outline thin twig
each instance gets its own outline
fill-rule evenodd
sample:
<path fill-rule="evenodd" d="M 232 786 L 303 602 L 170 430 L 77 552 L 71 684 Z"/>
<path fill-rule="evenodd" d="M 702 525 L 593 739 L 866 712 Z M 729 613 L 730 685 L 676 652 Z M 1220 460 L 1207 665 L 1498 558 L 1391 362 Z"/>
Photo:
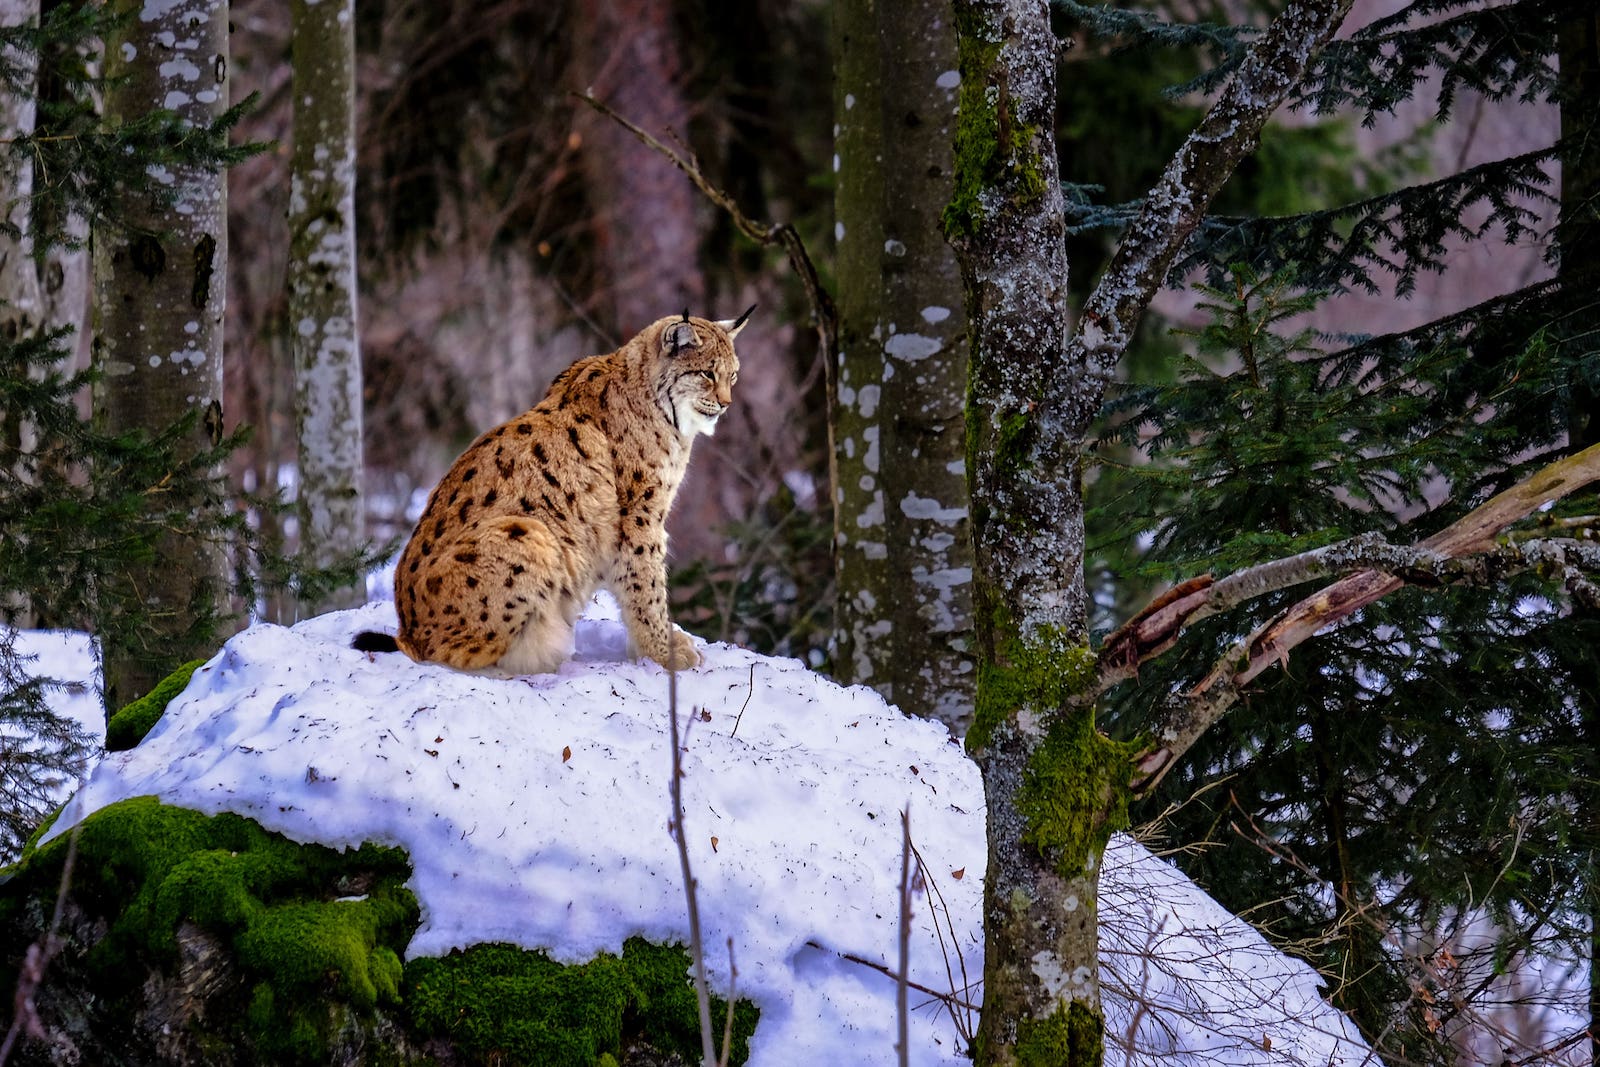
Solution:
<path fill-rule="evenodd" d="M 731 1061 L 731 1047 L 735 1017 L 735 1009 L 737 997 L 737 982 L 738 972 L 734 956 L 734 940 L 729 935 L 727 942 L 729 969 L 729 987 L 727 997 L 727 1008 L 723 1039 L 722 1052 L 718 1067 L 728 1067 Z"/>
<path fill-rule="evenodd" d="M 730 732 L 730 738 L 736 736 L 738 728 L 745 710 L 746 709 L 753 694 L 755 664 L 753 661 L 750 667 L 750 676 L 749 689 L 746 697 L 736 718 L 734 726 Z"/>
<path fill-rule="evenodd" d="M 673 815 L 671 827 L 678 849 L 685 890 L 690 932 L 690 948 L 694 971 L 702 1045 L 704 1067 L 715 1067 L 718 1061 L 710 1013 L 710 1001 L 696 891 L 688 850 L 681 782 L 683 776 L 678 725 L 676 671 L 669 670 L 669 717 L 672 772 L 670 786 Z"/>
<path fill-rule="evenodd" d="M 29 947 L 21 968 L 14 998 L 13 1020 L 0 1046 L 0 1067 L 4 1066 L 18 1038 L 25 1028 L 29 1037 L 44 1041 L 49 1036 L 37 1014 L 36 997 L 49 963 L 62 947 L 59 931 L 64 916 L 65 904 L 72 877 L 82 824 L 78 823 L 71 832 L 50 925 L 42 938 Z"/>
<path fill-rule="evenodd" d="M 930 893 L 930 908 L 934 917 L 934 929 L 952 993 L 959 987 L 964 993 L 972 984 L 967 972 L 964 955 L 950 915 L 950 910 L 929 867 L 913 840 L 911 848 Z M 970 1046 L 976 1035 L 976 1029 L 972 1024 L 970 1008 L 959 1015 L 956 1010 L 958 1003 L 953 996 L 946 1004 L 952 1022 L 958 1033 Z M 958 987 L 950 962 L 950 948 L 954 949 L 961 979 Z M 946 928 L 949 934 L 948 947 L 945 938 Z"/>
<path fill-rule="evenodd" d="M 911 907 L 911 863 L 912 857 L 909 805 L 901 811 L 902 833 L 902 868 L 899 892 L 899 928 L 898 932 L 899 972 L 896 984 L 897 1036 L 896 1048 L 900 1067 L 909 1067 L 908 985 Z"/>

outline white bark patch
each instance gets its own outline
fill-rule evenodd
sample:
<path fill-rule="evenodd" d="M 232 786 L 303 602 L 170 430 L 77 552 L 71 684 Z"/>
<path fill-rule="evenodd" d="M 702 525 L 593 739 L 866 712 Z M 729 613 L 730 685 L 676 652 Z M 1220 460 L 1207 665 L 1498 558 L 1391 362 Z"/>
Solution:
<path fill-rule="evenodd" d="M 863 430 L 862 436 L 867 445 L 866 451 L 863 457 L 863 465 L 869 471 L 875 473 L 879 471 L 880 460 L 879 445 L 879 426 L 869 426 Z"/>
<path fill-rule="evenodd" d="M 939 75 L 936 81 L 936 86 L 943 89 L 950 90 L 958 88 L 961 81 L 960 73 L 956 70 L 947 70 Z"/>
<path fill-rule="evenodd" d="M 862 529 L 867 529 L 877 526 L 883 526 L 885 519 L 885 513 L 882 492 L 875 492 L 869 505 L 856 516 L 856 525 Z"/>
<path fill-rule="evenodd" d="M 141 21 L 155 21 L 162 18 L 183 4 L 186 0 L 146 0 L 141 10 L 140 17 Z"/>
<path fill-rule="evenodd" d="M 867 560 L 883 560 L 887 558 L 887 544 L 880 542 L 864 542 L 858 542 L 858 547 Z"/>
<path fill-rule="evenodd" d="M 874 415 L 881 396 L 881 387 L 874 384 L 861 387 L 859 394 L 859 411 L 863 418 L 870 418 Z"/>
<path fill-rule="evenodd" d="M 839 242 L 843 240 L 845 235 L 845 228 L 842 222 L 835 222 L 834 233 L 836 242 Z"/>
<path fill-rule="evenodd" d="M 179 78 L 186 81 L 196 81 L 200 76 L 201 72 L 198 66 L 186 58 L 181 57 L 161 63 L 158 69 L 161 76 L 166 79 Z"/>
<path fill-rule="evenodd" d="M 1084 997 L 1092 992 L 1089 967 L 1078 966 L 1069 973 L 1063 968 L 1059 959 L 1053 952 L 1043 950 L 1032 957 L 1032 971 L 1039 980 L 1043 989 L 1054 999 L 1070 998 L 1075 999 Z"/>
<path fill-rule="evenodd" d="M 884 250 L 886 254 L 896 257 L 904 257 L 907 252 L 907 247 L 902 241 L 892 238 L 885 241 Z"/>
<path fill-rule="evenodd" d="M 944 524 L 953 524 L 967 517 L 969 511 L 964 507 L 945 507 L 935 500 L 918 496 L 913 490 L 900 503 L 901 510 L 909 518 L 935 521 Z"/>
<path fill-rule="evenodd" d="M 952 311 L 948 308 L 934 305 L 923 308 L 921 312 L 922 318 L 930 324 L 936 324 L 949 318 Z"/>
<path fill-rule="evenodd" d="M 921 361 L 941 351 L 944 344 L 939 339 L 913 333 L 897 333 L 885 343 L 885 352 L 893 357 L 910 362 Z"/>

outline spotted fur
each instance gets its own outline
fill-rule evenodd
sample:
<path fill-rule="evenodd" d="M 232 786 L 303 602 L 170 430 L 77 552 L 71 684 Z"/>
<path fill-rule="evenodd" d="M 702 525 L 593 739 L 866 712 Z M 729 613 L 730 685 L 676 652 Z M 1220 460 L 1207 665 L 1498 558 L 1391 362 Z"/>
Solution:
<path fill-rule="evenodd" d="M 684 475 L 694 437 L 711 433 L 729 405 L 739 365 L 733 342 L 748 316 L 727 323 L 675 315 L 651 324 L 614 353 L 581 359 L 559 375 L 536 407 L 482 435 L 463 453 L 434 491 L 397 567 L 395 589 L 400 628 L 394 643 L 410 657 L 465 669 L 495 668 L 514 673 L 552 672 L 570 654 L 574 621 L 597 588 L 608 588 L 620 603 L 633 655 L 644 655 L 670 669 L 692 668 L 701 661 L 692 639 L 670 622 L 667 599 L 665 519 Z"/>

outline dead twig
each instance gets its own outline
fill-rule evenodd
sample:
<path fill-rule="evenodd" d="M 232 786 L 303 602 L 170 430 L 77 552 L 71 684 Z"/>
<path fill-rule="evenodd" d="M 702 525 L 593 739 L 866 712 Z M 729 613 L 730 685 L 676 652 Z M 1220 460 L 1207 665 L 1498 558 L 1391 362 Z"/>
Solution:
<path fill-rule="evenodd" d="M 684 884 L 690 932 L 690 948 L 698 1006 L 704 1067 L 716 1067 L 718 1059 L 710 1012 L 710 1000 L 706 972 L 704 950 L 696 896 L 696 883 L 692 873 L 685 828 L 681 783 L 683 775 L 678 724 L 676 673 L 669 670 L 669 714 L 671 761 L 671 777 L 669 787 L 672 805 L 671 831 L 677 845 Z"/>
<path fill-rule="evenodd" d="M 4 1066 L 19 1037 L 24 1034 L 36 1040 L 48 1040 L 50 1035 L 38 1015 L 36 999 L 49 964 L 62 947 L 59 931 L 63 920 L 66 900 L 71 883 L 81 828 L 81 823 L 72 830 L 63 864 L 60 882 L 50 924 L 42 938 L 29 946 L 22 964 L 14 997 L 13 1020 L 0 1046 L 0 1067 Z"/>

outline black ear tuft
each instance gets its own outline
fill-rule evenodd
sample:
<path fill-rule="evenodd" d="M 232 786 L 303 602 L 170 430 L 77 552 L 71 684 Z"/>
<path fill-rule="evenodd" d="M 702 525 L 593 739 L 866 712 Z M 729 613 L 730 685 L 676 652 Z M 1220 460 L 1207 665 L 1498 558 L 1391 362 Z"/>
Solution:
<path fill-rule="evenodd" d="M 739 330 L 749 318 L 758 305 L 753 303 L 747 310 L 736 319 L 729 333 Z"/>
<path fill-rule="evenodd" d="M 690 321 L 690 317 L 688 308 L 686 307 L 683 312 L 682 318 L 682 322 L 687 323 Z"/>

